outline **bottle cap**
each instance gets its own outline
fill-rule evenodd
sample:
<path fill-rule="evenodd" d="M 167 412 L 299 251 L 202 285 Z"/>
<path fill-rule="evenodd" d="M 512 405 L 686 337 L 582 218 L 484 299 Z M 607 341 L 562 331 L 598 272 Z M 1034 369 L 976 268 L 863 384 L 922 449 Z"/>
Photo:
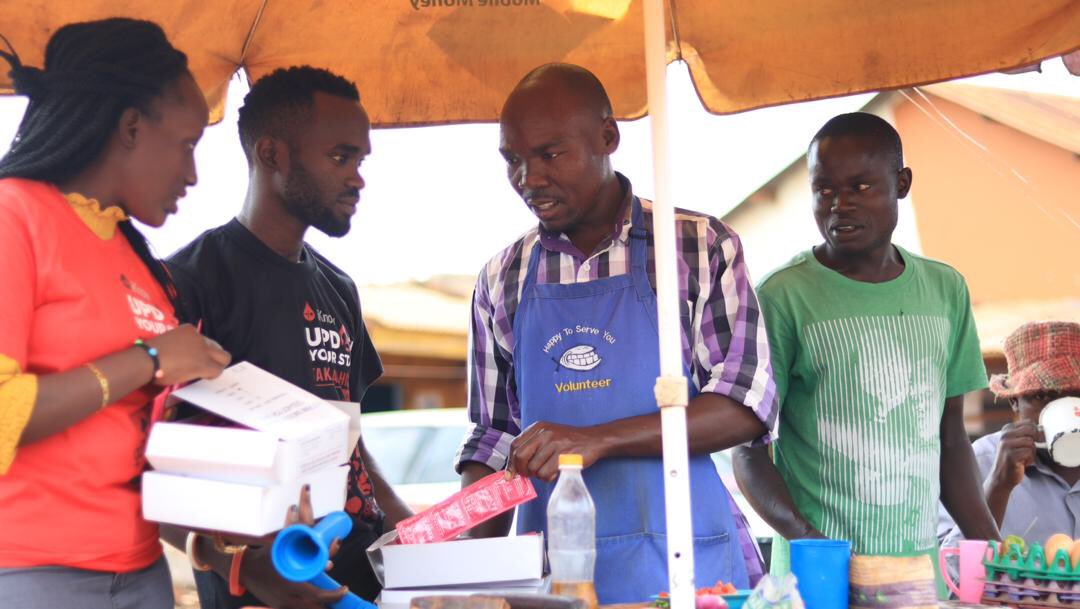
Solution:
<path fill-rule="evenodd" d="M 559 467 L 569 466 L 576 467 L 583 467 L 583 457 L 579 454 L 565 453 L 559 455 Z"/>

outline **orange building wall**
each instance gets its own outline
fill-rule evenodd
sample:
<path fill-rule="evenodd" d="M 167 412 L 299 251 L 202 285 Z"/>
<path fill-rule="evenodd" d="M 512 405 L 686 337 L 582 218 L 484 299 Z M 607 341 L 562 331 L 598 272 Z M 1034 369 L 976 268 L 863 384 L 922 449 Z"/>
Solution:
<path fill-rule="evenodd" d="M 895 107 L 895 123 L 903 139 L 906 164 L 914 170 L 913 186 L 909 201 L 913 204 L 924 255 L 947 262 L 962 272 L 968 281 L 974 303 L 1023 299 L 1053 299 L 1080 296 L 1080 160 L 1072 153 L 985 118 L 960 106 L 933 96 L 934 105 L 988 151 L 979 150 L 951 128 L 934 122 L 908 100 Z M 1028 180 L 1026 184 L 1012 174 L 1013 169 Z"/>

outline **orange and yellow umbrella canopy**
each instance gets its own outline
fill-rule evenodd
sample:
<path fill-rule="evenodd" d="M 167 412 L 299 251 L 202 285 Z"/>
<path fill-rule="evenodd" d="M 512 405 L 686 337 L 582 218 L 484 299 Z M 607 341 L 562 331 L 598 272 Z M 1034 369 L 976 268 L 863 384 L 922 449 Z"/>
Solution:
<path fill-rule="evenodd" d="M 241 68 L 251 81 L 279 67 L 307 64 L 328 68 L 357 82 L 374 123 L 383 126 L 418 125 L 495 120 L 507 92 L 532 67 L 555 60 L 579 64 L 595 72 L 608 89 L 620 118 L 641 117 L 647 110 L 641 0 L 116 0 L 4 0 L 0 5 L 0 29 L 28 64 L 40 66 L 47 37 L 64 23 L 124 15 L 152 20 L 163 26 L 172 41 L 189 55 L 192 70 L 220 118 L 229 79 Z M 685 60 L 704 106 L 714 113 L 731 113 L 771 105 L 937 81 L 972 74 L 1018 67 L 1080 47 L 1080 0 L 908 0 L 904 2 L 869 2 L 862 0 L 667 0 L 667 60 Z M 11 92 L 8 77 L 0 74 L 0 92 Z"/>

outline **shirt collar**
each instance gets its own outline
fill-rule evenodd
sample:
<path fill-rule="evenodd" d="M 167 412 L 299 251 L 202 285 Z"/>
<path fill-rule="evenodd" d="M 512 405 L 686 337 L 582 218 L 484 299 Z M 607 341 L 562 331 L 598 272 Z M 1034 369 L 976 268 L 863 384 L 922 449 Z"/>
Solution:
<path fill-rule="evenodd" d="M 622 174 L 616 171 L 615 175 L 624 191 L 624 196 L 615 220 L 612 224 L 610 236 L 598 246 L 597 251 L 602 251 L 609 248 L 616 242 L 622 245 L 627 243 L 632 222 L 632 202 L 634 198 L 631 182 Z M 545 230 L 542 226 L 538 226 L 538 232 L 541 245 L 546 249 L 572 255 L 578 257 L 588 258 L 593 252 L 585 253 L 579 251 L 564 233 L 556 233 Z"/>
<path fill-rule="evenodd" d="M 119 222 L 128 219 L 125 213 L 117 206 L 110 206 L 103 209 L 100 203 L 94 199 L 89 199 L 78 193 L 69 193 L 64 196 L 82 222 L 99 238 L 103 240 L 111 240 L 115 234 Z"/>
<path fill-rule="evenodd" d="M 1054 471 L 1052 465 L 1043 459 L 1044 455 L 1037 452 L 1036 458 L 1034 464 L 1029 465 L 1026 469 L 1029 476 L 1033 471 L 1056 480 L 1062 484 L 1065 488 L 1071 488 L 1069 484 L 1058 474 Z"/>

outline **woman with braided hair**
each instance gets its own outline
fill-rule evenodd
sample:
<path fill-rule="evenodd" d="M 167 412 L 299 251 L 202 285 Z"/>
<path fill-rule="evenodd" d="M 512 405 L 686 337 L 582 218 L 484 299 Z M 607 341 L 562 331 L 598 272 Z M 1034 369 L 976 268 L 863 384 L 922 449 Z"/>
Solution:
<path fill-rule="evenodd" d="M 171 300 L 172 282 L 130 219 L 160 227 L 196 178 L 193 150 L 208 120 L 207 104 L 187 68 L 186 55 L 171 46 L 159 26 L 127 18 L 64 25 L 47 44 L 44 70 L 23 65 L 10 45 L 0 55 L 9 65 L 16 92 L 30 100 L 10 150 L 0 162 L 0 606 L 30 609 L 39 607 L 172 609 L 172 585 L 154 525 L 141 518 L 139 484 L 152 397 L 164 385 L 217 376 L 231 358 L 190 326 L 178 326 Z"/>

